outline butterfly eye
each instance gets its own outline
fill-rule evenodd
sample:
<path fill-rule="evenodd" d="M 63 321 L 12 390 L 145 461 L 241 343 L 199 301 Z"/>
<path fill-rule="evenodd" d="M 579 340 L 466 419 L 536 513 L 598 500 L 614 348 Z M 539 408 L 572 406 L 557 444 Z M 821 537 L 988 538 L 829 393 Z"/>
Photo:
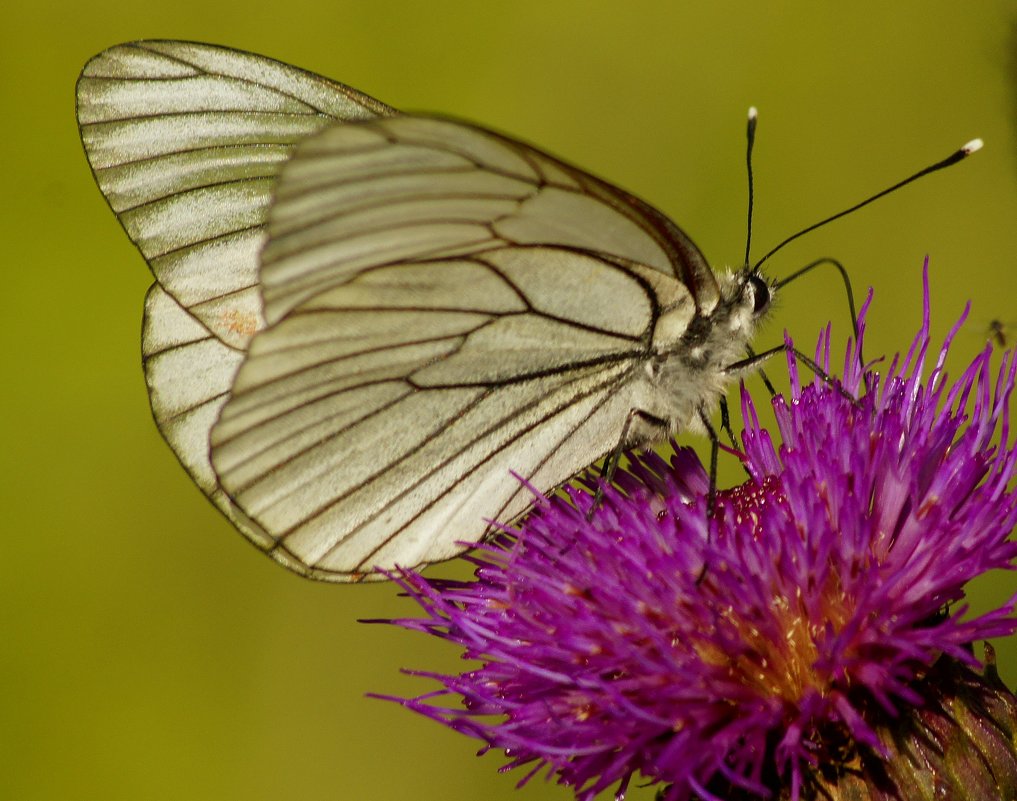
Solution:
<path fill-rule="evenodd" d="M 766 282 L 756 275 L 750 275 L 748 281 L 752 288 L 753 292 L 753 314 L 760 315 L 768 309 L 771 299 L 771 294 L 769 286 Z"/>

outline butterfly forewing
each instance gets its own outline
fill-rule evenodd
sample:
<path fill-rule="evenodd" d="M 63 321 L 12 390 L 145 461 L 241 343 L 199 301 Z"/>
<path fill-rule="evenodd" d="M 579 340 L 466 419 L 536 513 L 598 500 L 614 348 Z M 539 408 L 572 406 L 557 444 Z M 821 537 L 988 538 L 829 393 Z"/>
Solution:
<path fill-rule="evenodd" d="M 389 107 L 341 84 L 267 58 L 216 46 L 170 41 L 147 41 L 116 46 L 94 57 L 85 67 L 77 85 L 77 111 L 83 144 L 98 185 L 127 232 L 147 260 L 157 281 L 146 297 L 143 352 L 153 414 L 164 437 L 197 484 L 246 536 L 266 547 L 271 542 L 233 506 L 217 482 L 210 463 L 208 436 L 252 336 L 263 324 L 261 294 L 258 285 L 259 254 L 265 240 L 264 225 L 274 179 L 297 142 L 334 121 L 395 113 Z"/>
<path fill-rule="evenodd" d="M 337 119 L 358 119 L 393 113 L 387 106 L 338 83 L 253 54 L 193 43 L 150 41 L 117 46 L 93 58 L 84 69 L 77 86 L 77 112 L 83 143 L 97 182 L 127 232 L 144 255 L 161 287 L 222 342 L 242 349 L 262 322 L 257 257 L 264 242 L 264 223 L 275 177 L 296 143 Z"/>
<path fill-rule="evenodd" d="M 223 514 L 249 539 L 263 549 L 271 547 L 274 540 L 238 508 L 220 486 L 211 464 L 208 443 L 209 433 L 229 395 L 235 373 L 243 357 L 243 353 L 222 343 L 204 328 L 158 285 L 154 283 L 146 296 L 143 335 L 145 350 L 144 368 L 151 402 L 161 433 L 193 480 Z"/>

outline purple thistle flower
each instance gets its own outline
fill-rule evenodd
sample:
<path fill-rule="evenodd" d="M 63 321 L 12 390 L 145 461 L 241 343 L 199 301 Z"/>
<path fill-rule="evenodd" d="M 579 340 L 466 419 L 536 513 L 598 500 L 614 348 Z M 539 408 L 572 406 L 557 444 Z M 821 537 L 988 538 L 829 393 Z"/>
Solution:
<path fill-rule="evenodd" d="M 613 785 L 619 798 L 637 773 L 660 785 L 667 800 L 804 795 L 817 770 L 865 753 L 886 759 L 895 751 L 883 728 L 936 695 L 926 682 L 942 657 L 965 669 L 977 667 L 971 643 L 1017 631 L 1016 596 L 996 611 L 964 619 L 964 584 L 992 568 L 1013 569 L 1017 546 L 1007 538 L 1017 522 L 1017 494 L 1009 487 L 1017 471 L 1017 445 L 1010 445 L 1007 400 L 1014 386 L 1017 362 L 1009 352 L 993 378 L 988 346 L 953 383 L 942 369 L 957 323 L 942 347 L 928 380 L 921 379 L 930 345 L 927 277 L 922 326 L 904 360 L 895 359 L 882 377 L 858 364 L 868 300 L 859 319 L 859 343 L 849 343 L 839 387 L 819 380 L 803 385 L 791 358 L 792 400 L 777 396 L 772 402 L 782 445 L 776 447 L 743 390 L 745 485 L 717 493 L 713 519 L 707 520 L 709 478 L 692 450 L 678 448 L 669 462 L 653 452 L 637 455 L 626 471 L 619 471 L 591 521 L 587 519 L 591 496 L 578 490 L 544 501 L 518 531 L 509 530 L 474 552 L 475 581 L 437 581 L 406 570 L 397 577 L 427 615 L 393 622 L 455 642 L 478 667 L 458 675 L 421 674 L 441 682 L 441 690 L 399 703 L 508 753 L 508 768 L 531 766 L 521 783 L 543 769 L 584 800 Z M 829 371 L 831 341 L 828 328 L 817 346 L 817 361 Z"/>

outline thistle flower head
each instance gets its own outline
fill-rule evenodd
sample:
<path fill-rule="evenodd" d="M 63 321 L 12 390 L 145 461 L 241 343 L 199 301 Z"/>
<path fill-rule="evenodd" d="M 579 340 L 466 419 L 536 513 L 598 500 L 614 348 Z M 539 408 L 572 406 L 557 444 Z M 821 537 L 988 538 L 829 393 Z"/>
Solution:
<path fill-rule="evenodd" d="M 522 781 L 543 769 L 585 801 L 612 785 L 620 797 L 636 774 L 660 784 L 665 799 L 802 796 L 818 772 L 868 754 L 886 758 L 894 749 L 880 728 L 928 702 L 932 694 L 924 685 L 938 659 L 974 668 L 971 643 L 1017 630 L 1014 602 L 980 616 L 964 616 L 964 584 L 988 570 L 1013 567 L 1017 546 L 1007 539 L 1017 520 L 1017 494 L 1009 487 L 1017 469 L 1017 446 L 1010 444 L 1007 408 L 1017 364 L 1009 353 L 994 376 L 988 348 L 952 383 L 943 369 L 953 330 L 924 380 L 930 346 L 927 283 L 923 324 L 909 351 L 881 375 L 860 365 L 860 342 L 849 343 L 839 383 L 800 381 L 793 359 L 791 399 L 773 398 L 780 445 L 761 424 L 752 400 L 742 391 L 745 484 L 716 495 L 712 518 L 708 517 L 709 477 L 692 451 L 678 448 L 668 462 L 652 452 L 634 456 L 590 517 L 591 495 L 577 490 L 543 501 L 519 530 L 509 530 L 474 553 L 475 579 L 466 583 L 430 580 L 408 570 L 397 577 L 425 611 L 425 617 L 394 622 L 456 642 L 478 666 L 458 675 L 425 674 L 441 683 L 441 690 L 400 703 L 506 752 L 510 768 L 530 766 Z M 830 372 L 830 329 L 820 338 L 816 360 Z"/>

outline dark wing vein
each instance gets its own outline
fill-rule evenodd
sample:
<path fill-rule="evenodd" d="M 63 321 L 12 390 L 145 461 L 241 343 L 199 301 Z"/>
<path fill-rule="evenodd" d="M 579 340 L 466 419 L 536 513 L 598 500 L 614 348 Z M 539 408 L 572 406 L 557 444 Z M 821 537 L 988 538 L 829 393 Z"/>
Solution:
<path fill-rule="evenodd" d="M 333 359 L 319 361 L 293 372 L 274 378 L 271 383 L 294 379 L 299 375 L 350 359 L 366 355 L 398 350 L 415 346 L 462 339 L 462 335 L 456 334 L 447 336 L 405 341 L 363 350 Z M 366 380 L 308 398 L 302 403 L 310 404 L 332 399 L 339 395 L 394 381 L 403 381 L 409 389 L 415 389 L 402 377 L 385 377 L 372 380 Z M 228 445 L 241 435 L 248 435 L 274 423 L 295 411 L 291 407 L 274 414 L 259 418 L 258 422 L 231 435 L 216 437 L 216 448 Z M 255 389 L 261 389 L 263 384 L 234 391 L 233 395 L 243 406 L 243 413 L 248 414 L 278 403 L 278 399 L 272 395 L 260 402 L 246 402 L 245 396 Z M 335 377 L 301 385 L 301 395 L 334 384 Z M 324 439 L 310 445 L 306 450 L 310 450 L 337 436 L 345 433 L 345 429 L 340 429 Z M 247 459 L 255 458 L 261 451 L 252 451 Z M 315 425 L 327 419 L 327 415 L 316 420 Z M 301 455 L 306 451 L 294 453 L 290 460 Z M 448 352 L 453 353 L 458 349 L 454 345 Z M 303 428 L 295 430 L 294 434 L 304 432 Z M 276 467 L 281 466 L 286 462 L 279 462 Z M 237 464 L 244 464 L 245 459 Z"/>
<path fill-rule="evenodd" d="M 517 472 L 531 487 L 521 483 L 497 509 L 492 511 L 485 526 L 484 537 L 493 529 L 493 524 L 502 520 L 505 513 L 522 492 L 530 492 L 534 477 L 552 460 L 563 444 L 573 437 L 590 422 L 590 418 L 585 418 L 553 442 L 544 442 L 545 453 L 531 469 Z M 621 375 L 571 398 L 569 402 L 551 410 L 534 426 L 522 429 L 507 441 L 501 444 L 501 448 L 505 448 L 563 412 L 571 406 L 592 395 L 610 391 L 623 383 L 625 376 Z M 443 492 L 418 510 L 417 514 L 381 542 L 357 565 L 356 570 L 363 570 L 369 560 L 390 543 L 404 530 L 456 488 L 456 481 Z M 492 452 L 479 463 L 471 466 L 471 470 L 477 470 L 496 456 L 496 452 Z M 501 424 L 490 429 L 473 441 L 476 442 L 508 423 L 507 419 Z M 393 500 L 399 500 L 411 491 L 412 487 Z M 597 453 L 592 459 L 600 458 L 604 453 Z M 341 542 L 333 546 L 333 550 L 341 546 Z M 424 476 L 416 486 L 429 476 Z M 445 465 L 439 465 L 433 473 Z M 512 479 L 506 475 L 506 482 Z M 350 537 L 356 532 L 351 530 Z M 570 472 L 574 474 L 580 468 Z"/>
<path fill-rule="evenodd" d="M 497 456 L 499 452 L 570 407 L 591 395 L 618 386 L 623 379 L 614 374 L 610 379 L 583 392 L 569 397 L 567 401 L 550 409 L 532 426 L 521 429 L 482 459 L 470 466 L 470 470 L 477 470 Z M 540 396 L 527 404 L 516 408 L 509 414 L 499 419 L 495 419 L 464 445 L 462 450 L 466 450 L 507 426 L 513 421 L 545 400 Z M 417 510 L 413 516 L 376 545 L 372 551 L 358 564 L 357 569 L 361 569 L 369 559 L 454 489 L 462 478 L 461 475 L 442 492 Z M 361 485 L 335 498 L 333 502 L 309 515 L 288 531 L 281 532 L 279 536 L 281 543 L 297 529 L 324 513 L 330 508 L 386 473 L 393 467 L 389 466 L 376 473 Z M 397 503 L 430 478 L 452 463 L 458 457 L 458 453 L 438 463 L 398 494 L 386 499 L 387 503 Z M 333 548 L 340 547 L 368 522 L 376 518 L 384 509 L 380 509 L 368 517 L 361 525 L 349 531 Z M 432 442 L 437 437 L 425 437 L 414 450 L 419 450 Z M 561 385 L 560 390 L 591 376 L 583 375 Z M 442 428 L 437 436 L 443 436 L 458 423 L 454 419 L 447 428 Z M 474 405 L 490 396 L 486 393 Z"/>
<path fill-rule="evenodd" d="M 384 104 L 328 79 L 252 54 L 191 43 L 152 41 L 117 46 L 93 58 L 82 71 L 77 90 L 79 126 L 95 179 L 165 290 L 189 309 L 256 283 L 258 267 L 256 250 L 235 251 L 229 262 L 233 273 L 225 273 L 217 248 L 231 237 L 263 227 L 266 218 L 272 181 L 284 159 L 269 161 L 237 148 L 292 147 L 296 142 L 338 118 L 395 113 Z M 158 269 L 160 259 L 187 252 L 197 263 L 193 268 L 217 277 L 206 284 L 213 291 L 193 297 L 194 280 Z M 231 327 L 229 313 L 222 319 L 199 316 L 198 321 L 223 343 L 244 346 L 243 336 Z M 235 313 L 250 316 L 252 309 L 244 304 Z M 214 235 L 202 236 L 202 228 L 212 227 Z M 259 311 L 257 317 L 250 333 L 262 324 Z M 193 173 L 201 185 L 189 185 Z M 191 219 L 206 223 L 191 227 Z"/>

